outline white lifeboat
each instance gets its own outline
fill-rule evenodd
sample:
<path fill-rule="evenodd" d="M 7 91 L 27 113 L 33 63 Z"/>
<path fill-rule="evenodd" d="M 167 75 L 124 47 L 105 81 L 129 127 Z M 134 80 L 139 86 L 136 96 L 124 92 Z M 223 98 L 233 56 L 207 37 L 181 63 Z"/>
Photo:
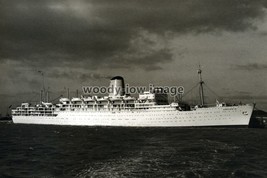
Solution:
<path fill-rule="evenodd" d="M 71 102 L 76 103 L 82 102 L 82 99 L 80 98 L 73 98 L 72 97 Z"/>
<path fill-rule="evenodd" d="M 52 103 L 44 102 L 41 103 L 47 108 L 50 108 L 54 105 Z"/>
<path fill-rule="evenodd" d="M 70 104 L 70 102 L 69 98 L 60 98 L 59 102 L 63 104 Z"/>

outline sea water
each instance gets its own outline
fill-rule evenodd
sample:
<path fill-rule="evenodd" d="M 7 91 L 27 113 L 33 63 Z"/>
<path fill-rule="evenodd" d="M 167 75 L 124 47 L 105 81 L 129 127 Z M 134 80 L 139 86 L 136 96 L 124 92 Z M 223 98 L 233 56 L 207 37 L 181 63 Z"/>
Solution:
<path fill-rule="evenodd" d="M 250 177 L 267 177 L 267 129 L 238 128 L 144 128 L 102 127 L 47 126 L 41 125 L 17 125 L 10 122 L 0 122 L 0 177 L 41 177 L 45 178 L 60 177 L 76 177 L 80 178 L 87 177 Z"/>

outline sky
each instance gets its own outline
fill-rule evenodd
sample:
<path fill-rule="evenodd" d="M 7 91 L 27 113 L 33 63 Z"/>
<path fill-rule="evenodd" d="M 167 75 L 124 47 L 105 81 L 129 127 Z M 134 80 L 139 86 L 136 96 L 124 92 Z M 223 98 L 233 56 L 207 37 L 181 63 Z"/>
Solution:
<path fill-rule="evenodd" d="M 42 71 L 44 75 L 45 86 L 51 93 L 51 98 L 56 98 L 60 93 L 65 94 L 68 87 L 74 95 L 76 89 L 81 90 L 82 86 L 108 86 L 110 78 L 119 75 L 124 77 L 126 83 L 133 86 L 147 86 L 151 83 L 157 85 L 184 86 L 186 93 L 198 82 L 197 69 L 200 64 L 203 71 L 203 78 L 207 87 L 204 92 L 210 102 L 215 102 L 215 98 L 228 102 L 256 102 L 256 107 L 267 111 L 267 0 L 134 0 L 4 0 L 0 0 L 0 98 L 1 102 L 0 111 L 3 115 L 9 106 L 15 107 L 19 102 L 39 100 L 39 92 L 42 88 L 42 74 L 37 71 Z M 185 98 L 192 101 L 196 93 L 188 94 Z"/>

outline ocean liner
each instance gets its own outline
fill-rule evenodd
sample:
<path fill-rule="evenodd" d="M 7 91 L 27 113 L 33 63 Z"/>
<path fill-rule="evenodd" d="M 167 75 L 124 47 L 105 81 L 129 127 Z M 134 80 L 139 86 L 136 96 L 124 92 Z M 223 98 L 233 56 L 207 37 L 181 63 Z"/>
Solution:
<path fill-rule="evenodd" d="M 122 77 L 118 76 L 112 78 L 110 84 L 116 92 L 112 92 L 107 96 L 102 97 L 94 96 L 84 96 L 72 98 L 60 98 L 58 104 L 54 104 L 49 102 L 41 102 L 35 106 L 31 106 L 30 103 L 23 103 L 18 107 L 12 110 L 12 119 L 15 124 L 35 124 L 58 125 L 89 126 L 109 126 L 132 127 L 183 127 L 206 126 L 248 126 L 254 108 L 254 104 L 249 104 L 229 105 L 225 103 L 216 102 L 213 106 L 208 106 L 204 104 L 203 83 L 201 73 L 201 68 L 198 71 L 200 82 L 199 80 L 200 92 L 200 105 L 190 106 L 177 102 L 168 103 L 167 95 L 156 88 L 151 91 L 146 91 L 139 94 L 139 97 L 133 97 L 125 93 L 124 88 L 124 81 Z"/>

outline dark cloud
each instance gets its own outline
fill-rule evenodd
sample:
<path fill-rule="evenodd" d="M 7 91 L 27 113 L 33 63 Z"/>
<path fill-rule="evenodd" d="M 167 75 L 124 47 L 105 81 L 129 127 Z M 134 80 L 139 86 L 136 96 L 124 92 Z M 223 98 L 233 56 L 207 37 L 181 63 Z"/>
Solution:
<path fill-rule="evenodd" d="M 54 79 L 62 79 L 77 80 L 81 82 L 84 82 L 90 80 L 95 80 L 108 79 L 108 80 L 112 78 L 114 76 L 108 75 L 106 75 L 92 72 L 88 73 L 90 72 L 73 71 L 65 71 L 53 70 L 46 74 L 46 77 Z"/>
<path fill-rule="evenodd" d="M 235 64 L 234 69 L 241 70 L 246 70 L 250 71 L 259 70 L 266 70 L 267 68 L 267 64 L 251 63 L 243 65 L 236 65 Z"/>
<path fill-rule="evenodd" d="M 248 95 L 243 94 L 239 95 L 235 95 L 229 96 L 230 95 L 222 97 L 224 100 L 231 101 L 239 102 L 242 101 L 246 101 L 247 103 L 247 100 L 252 103 L 252 102 L 256 100 L 261 102 L 264 101 L 266 102 L 267 96 L 265 95 L 257 95 L 259 96 L 252 95 Z"/>
<path fill-rule="evenodd" d="M 267 31 L 262 31 L 261 33 L 260 31 L 258 35 L 261 37 L 263 37 L 267 36 Z"/>
<path fill-rule="evenodd" d="M 191 32 L 196 33 L 220 30 L 233 31 L 241 31 L 254 28 L 252 21 L 253 19 L 263 17 L 267 1 L 259 0 L 178 0 L 169 0 L 165 1 L 159 0 L 152 1 L 148 0 L 134 0 L 130 1 L 120 0 L 104 0 L 91 1 L 79 0 L 75 1 L 67 0 L 54 1 L 50 0 L 14 0 L 10 1 L 0 0 L 0 35 L 1 39 L 0 46 L 0 59 L 19 60 L 25 64 L 35 67 L 38 66 L 46 67 L 57 66 L 64 66 L 93 69 L 104 67 L 115 67 L 120 68 L 135 67 L 139 67 L 150 70 L 160 69 L 161 63 L 172 61 L 172 54 L 164 45 L 159 48 L 156 48 L 158 41 L 149 40 L 142 49 L 135 48 L 138 43 L 130 43 L 136 38 L 140 38 L 137 34 L 147 31 L 145 35 L 154 34 L 161 36 L 171 33 L 178 34 Z M 155 47 L 151 50 L 150 46 Z M 147 48 L 146 52 L 142 51 Z M 142 37 L 146 40 L 146 36 Z"/>

